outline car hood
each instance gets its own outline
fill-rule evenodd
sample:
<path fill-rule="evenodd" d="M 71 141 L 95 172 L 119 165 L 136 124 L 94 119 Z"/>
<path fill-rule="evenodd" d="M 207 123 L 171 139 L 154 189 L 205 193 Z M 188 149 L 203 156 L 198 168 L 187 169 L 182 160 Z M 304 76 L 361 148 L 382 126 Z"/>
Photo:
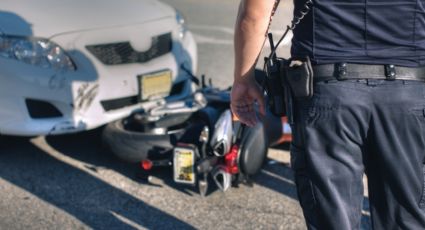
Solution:
<path fill-rule="evenodd" d="M 175 15 L 174 9 L 156 0 L 0 0 L 0 31 L 8 35 L 31 36 L 50 38 L 55 35 L 79 31 L 144 23 L 166 17 L 171 17 Z"/>

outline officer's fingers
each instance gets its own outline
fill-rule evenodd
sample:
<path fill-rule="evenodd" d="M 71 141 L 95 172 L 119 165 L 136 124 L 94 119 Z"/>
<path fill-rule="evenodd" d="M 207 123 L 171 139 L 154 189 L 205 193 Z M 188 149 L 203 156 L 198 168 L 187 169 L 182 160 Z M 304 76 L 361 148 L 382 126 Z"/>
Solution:
<path fill-rule="evenodd" d="M 236 108 L 234 111 L 234 113 L 236 116 L 240 121 L 241 122 L 249 126 L 254 126 L 256 121 L 255 117 L 255 113 L 254 113 L 251 108 L 251 111 L 248 111 L 246 110 L 242 112 L 240 109 Z"/>
<path fill-rule="evenodd" d="M 256 111 L 251 111 L 249 114 L 249 119 L 247 123 L 248 123 L 247 125 L 251 127 L 255 126 L 257 122 L 257 118 L 255 112 Z"/>
<path fill-rule="evenodd" d="M 259 108 L 261 115 L 265 116 L 266 114 L 266 112 L 265 105 L 263 97 L 262 99 L 257 100 L 257 102 L 259 106 Z"/>
<path fill-rule="evenodd" d="M 245 122 L 247 120 L 246 117 L 245 113 L 247 113 L 243 111 L 243 107 L 239 106 L 241 105 L 236 103 L 231 103 L 230 105 L 232 113 L 242 122 Z"/>
<path fill-rule="evenodd" d="M 247 94 L 242 95 L 240 94 L 234 94 L 232 98 L 231 97 L 231 102 L 230 106 L 232 111 L 241 122 L 249 126 L 253 126 L 255 125 L 257 120 L 256 117 L 254 106 L 254 101 L 257 99 L 254 97 L 255 93 L 255 88 L 254 90 Z"/>
<path fill-rule="evenodd" d="M 232 99 L 230 104 L 231 110 L 235 113 L 236 113 L 240 111 L 244 108 L 246 103 L 245 102 L 241 100 L 237 100 L 233 98 Z"/>
<path fill-rule="evenodd" d="M 251 113 L 253 111 L 253 107 L 251 103 L 250 105 L 249 105 L 244 108 L 245 110 L 245 112 Z"/>
<path fill-rule="evenodd" d="M 251 113 L 253 110 L 253 106 L 251 103 L 249 106 L 248 104 L 245 108 L 244 106 L 244 112 L 246 112 Z"/>
<path fill-rule="evenodd" d="M 248 106 L 245 111 L 240 113 L 240 115 L 242 118 L 243 123 L 244 123 L 249 126 L 254 126 L 256 122 L 256 116 L 255 111 L 253 107 L 254 106 Z"/>
<path fill-rule="evenodd" d="M 239 118 L 240 122 L 241 122 L 249 126 L 252 126 L 252 119 L 251 119 L 249 114 L 247 113 L 241 113 L 236 116 Z"/>
<path fill-rule="evenodd" d="M 248 106 L 245 106 L 241 107 L 237 107 L 236 109 L 238 113 L 248 113 L 250 111 L 250 107 Z"/>

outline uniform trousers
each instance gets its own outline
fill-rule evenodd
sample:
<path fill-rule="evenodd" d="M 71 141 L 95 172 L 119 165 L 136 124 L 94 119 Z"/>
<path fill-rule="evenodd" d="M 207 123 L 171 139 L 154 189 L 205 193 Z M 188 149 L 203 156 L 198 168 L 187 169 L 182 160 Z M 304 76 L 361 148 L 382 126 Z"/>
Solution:
<path fill-rule="evenodd" d="M 291 145 L 291 165 L 294 170 L 299 200 L 309 229 L 340 230 L 360 229 L 362 214 L 362 199 L 369 199 L 371 220 L 373 229 L 425 229 L 425 188 L 424 183 L 425 163 L 425 81 L 389 80 L 369 80 L 365 79 L 334 80 L 314 82 L 314 96 L 309 99 L 297 99 L 294 104 L 293 141 Z M 369 197 L 364 198 L 362 178 L 364 173 L 367 173 Z"/>

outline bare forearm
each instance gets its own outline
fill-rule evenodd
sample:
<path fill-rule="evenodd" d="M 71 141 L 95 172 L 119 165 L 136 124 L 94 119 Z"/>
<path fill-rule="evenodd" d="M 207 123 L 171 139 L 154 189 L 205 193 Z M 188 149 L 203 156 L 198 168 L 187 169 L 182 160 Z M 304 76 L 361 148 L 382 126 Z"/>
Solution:
<path fill-rule="evenodd" d="M 242 0 L 240 5 L 235 28 L 234 46 L 235 56 L 235 69 L 234 73 L 235 81 L 245 80 L 243 78 L 249 77 L 254 69 L 257 59 L 265 39 L 265 36 L 275 0 Z"/>

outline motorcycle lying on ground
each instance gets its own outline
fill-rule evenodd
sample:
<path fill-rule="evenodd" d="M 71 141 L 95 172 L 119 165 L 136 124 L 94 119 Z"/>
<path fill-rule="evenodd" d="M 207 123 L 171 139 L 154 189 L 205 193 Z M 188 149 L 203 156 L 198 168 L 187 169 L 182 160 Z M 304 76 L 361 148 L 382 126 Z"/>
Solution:
<path fill-rule="evenodd" d="M 147 175 L 152 168 L 162 166 L 173 167 L 173 178 L 176 183 L 197 186 L 201 195 L 206 196 L 208 189 L 210 175 L 220 190 L 225 191 L 231 187 L 243 182 L 250 182 L 250 177 L 259 172 L 267 155 L 268 146 L 279 143 L 291 141 L 291 131 L 284 118 L 276 117 L 269 112 L 255 127 L 248 127 L 240 123 L 233 115 L 230 110 L 230 89 L 222 90 L 213 87 L 211 83 L 207 86 L 203 77 L 201 87 L 190 97 L 177 101 L 160 103 L 148 111 L 137 112 L 126 118 L 108 124 L 103 131 L 102 138 L 104 143 L 112 153 L 122 160 L 132 163 L 139 163 Z"/>

